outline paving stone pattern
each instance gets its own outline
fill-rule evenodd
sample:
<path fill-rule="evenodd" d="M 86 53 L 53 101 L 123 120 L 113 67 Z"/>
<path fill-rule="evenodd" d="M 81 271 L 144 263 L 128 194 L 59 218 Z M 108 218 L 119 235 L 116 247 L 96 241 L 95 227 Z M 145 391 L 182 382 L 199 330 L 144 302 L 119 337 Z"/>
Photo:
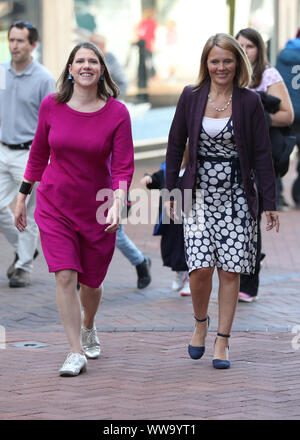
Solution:
<path fill-rule="evenodd" d="M 135 268 L 116 250 L 105 284 L 105 292 L 96 320 L 102 345 L 102 354 L 98 360 L 88 360 L 88 372 L 75 378 L 59 378 L 58 371 L 68 352 L 68 346 L 56 307 L 54 274 L 49 274 L 42 252 L 36 261 L 31 285 L 23 289 L 9 289 L 5 271 L 13 258 L 13 252 L 0 233 L 0 337 L 1 368 L 0 373 L 0 420 L 227 420 L 253 420 L 300 419 L 300 317 L 300 211 L 292 210 L 280 213 L 281 233 L 263 232 L 263 249 L 267 255 L 261 274 L 260 298 L 253 304 L 239 303 L 230 341 L 231 369 L 224 371 L 213 370 L 211 363 L 218 316 L 216 275 L 209 311 L 211 324 L 206 343 L 207 349 L 203 359 L 195 362 L 188 357 L 187 348 L 194 325 L 191 299 L 172 292 L 170 288 L 172 277 L 171 269 L 161 266 L 159 237 L 152 237 L 153 225 L 126 225 L 125 230 L 143 252 L 151 257 L 153 282 L 144 290 L 137 290 Z M 159 160 L 137 163 L 132 189 L 139 187 L 139 181 L 145 172 L 153 172 L 159 168 Z M 288 190 L 295 174 L 294 161 L 284 183 L 287 199 L 291 202 Z M 13 344 L 37 341 L 47 346 L 39 348 L 16 348 Z M 7 339 L 3 343 L 3 331 Z"/>

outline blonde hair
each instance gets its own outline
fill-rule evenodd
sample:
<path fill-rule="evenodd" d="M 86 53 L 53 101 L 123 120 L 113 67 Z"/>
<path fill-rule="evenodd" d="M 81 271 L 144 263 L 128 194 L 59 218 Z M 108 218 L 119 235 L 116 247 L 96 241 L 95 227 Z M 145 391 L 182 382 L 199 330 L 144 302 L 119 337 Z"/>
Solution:
<path fill-rule="evenodd" d="M 194 90 L 198 90 L 206 81 L 209 77 L 209 73 L 207 65 L 208 56 L 213 47 L 217 46 L 225 50 L 232 52 L 235 56 L 237 61 L 237 66 L 236 73 L 234 81 L 239 88 L 248 87 L 251 81 L 252 69 L 251 65 L 243 49 L 236 39 L 230 35 L 225 33 L 218 33 L 208 39 L 204 47 L 201 58 L 199 74 L 197 82 Z"/>

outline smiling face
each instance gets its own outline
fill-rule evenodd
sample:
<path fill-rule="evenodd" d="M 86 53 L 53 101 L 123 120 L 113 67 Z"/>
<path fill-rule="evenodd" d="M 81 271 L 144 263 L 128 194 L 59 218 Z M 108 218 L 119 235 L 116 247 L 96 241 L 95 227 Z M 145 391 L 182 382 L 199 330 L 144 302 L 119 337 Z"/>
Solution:
<path fill-rule="evenodd" d="M 258 49 L 256 45 L 250 40 L 241 35 L 240 35 L 237 40 L 240 44 L 244 50 L 252 66 L 253 65 L 254 65 L 257 58 L 258 53 Z"/>
<path fill-rule="evenodd" d="M 94 51 L 90 49 L 84 48 L 80 48 L 76 53 L 73 62 L 69 66 L 69 71 L 73 76 L 75 84 L 82 87 L 92 88 L 97 86 L 100 77 L 104 71 L 104 66 L 102 66 L 98 57 Z"/>
<path fill-rule="evenodd" d="M 219 86 L 228 86 L 233 83 L 234 78 L 236 73 L 237 63 L 236 56 L 231 51 L 223 49 L 218 46 L 214 46 L 210 51 L 207 60 L 207 66 L 210 78 L 212 82 Z"/>

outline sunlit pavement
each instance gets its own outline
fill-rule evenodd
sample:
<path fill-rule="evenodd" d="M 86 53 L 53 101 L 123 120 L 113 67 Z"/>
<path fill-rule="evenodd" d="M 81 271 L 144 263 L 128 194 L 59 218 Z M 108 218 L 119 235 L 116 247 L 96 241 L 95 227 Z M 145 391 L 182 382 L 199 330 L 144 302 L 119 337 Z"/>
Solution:
<path fill-rule="evenodd" d="M 0 373 L 0 419 L 56 419 L 141 420 L 264 419 L 300 419 L 300 383 L 299 379 L 300 353 L 300 211 L 292 210 L 280 213 L 281 233 L 263 231 L 263 249 L 266 254 L 261 274 L 260 299 L 250 304 L 239 302 L 230 340 L 231 369 L 224 371 L 213 370 L 211 363 L 218 316 L 217 291 L 217 277 L 215 279 L 209 312 L 211 323 L 206 344 L 206 353 L 199 362 L 189 359 L 187 348 L 194 325 L 191 297 L 183 297 L 171 291 L 172 272 L 161 264 L 159 237 L 152 237 L 153 225 L 125 225 L 125 231 L 141 250 L 152 259 L 152 283 L 144 290 L 136 289 L 136 269 L 116 250 L 105 284 L 104 297 L 96 319 L 103 351 L 99 360 L 89 360 L 87 372 L 75 378 L 59 378 L 58 371 L 68 351 L 68 346 L 56 307 L 54 275 L 49 273 L 42 254 L 36 259 L 31 286 L 20 289 L 9 289 L 6 271 L 13 258 L 13 252 L 0 234 L 0 337 L 1 368 Z M 137 188 L 143 173 L 157 171 L 161 159 L 137 162 L 132 188 Z M 288 190 L 294 175 L 294 161 L 284 181 L 286 198 L 291 202 Z M 35 349 L 33 343 L 40 343 L 45 345 Z M 19 343 L 28 343 L 23 347 L 14 347 Z"/>

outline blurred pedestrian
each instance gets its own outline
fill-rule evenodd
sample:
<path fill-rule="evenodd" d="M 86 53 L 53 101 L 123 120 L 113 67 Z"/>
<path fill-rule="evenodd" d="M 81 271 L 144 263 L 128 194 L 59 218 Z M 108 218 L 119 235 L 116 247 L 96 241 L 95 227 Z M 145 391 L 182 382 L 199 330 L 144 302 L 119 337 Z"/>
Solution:
<path fill-rule="evenodd" d="M 142 289 L 148 286 L 151 282 L 151 275 L 150 271 L 151 265 L 151 260 L 148 256 L 144 256 L 143 254 L 125 233 L 123 224 L 120 224 L 116 237 L 116 246 L 136 269 L 137 273 L 137 288 Z M 112 79 L 116 84 L 121 92 L 117 99 L 124 99 L 128 85 L 128 81 L 124 69 L 112 53 L 106 51 L 106 39 L 101 35 L 97 34 L 93 34 L 90 41 L 95 44 L 102 52 L 105 58 L 106 64 Z M 126 199 L 127 209 L 122 210 L 128 215 L 128 208 L 130 205 L 130 201 Z"/>
<path fill-rule="evenodd" d="M 208 308 L 212 285 L 212 276 L 216 266 L 219 279 L 219 308 L 218 331 L 214 346 L 213 367 L 219 369 L 230 368 L 228 356 L 228 342 L 236 308 L 239 289 L 239 278 L 241 273 L 252 273 L 255 267 L 256 251 L 257 206 L 258 202 L 254 178 L 254 172 L 261 184 L 263 205 L 267 219 L 267 230 L 274 228 L 279 231 L 279 219 L 276 210 L 276 197 L 275 182 L 270 143 L 263 108 L 258 95 L 247 89 L 251 79 L 251 66 L 242 48 L 232 36 L 225 34 L 216 34 L 208 39 L 203 49 L 197 85 L 185 87 L 179 99 L 170 131 L 166 160 L 166 187 L 169 191 L 175 189 L 178 173 L 187 139 L 189 139 L 189 160 L 182 180 L 182 191 L 192 193 L 192 200 L 187 200 L 186 193 L 183 202 L 183 220 L 187 259 L 190 276 L 190 284 L 196 325 L 188 350 L 192 359 L 201 359 L 205 350 L 205 339 L 209 323 Z M 171 218 L 174 218 L 178 202 L 172 199 L 164 204 Z"/>
<path fill-rule="evenodd" d="M 106 275 L 115 248 L 115 234 L 119 224 L 119 213 L 124 203 L 127 189 L 131 182 L 133 171 L 133 147 L 129 114 L 125 106 L 116 99 L 118 91 L 109 74 L 103 56 L 93 43 L 79 43 L 72 51 L 60 79 L 58 92 L 44 99 L 41 106 L 38 126 L 30 154 L 17 202 L 15 213 L 15 223 L 20 232 L 26 228 L 26 212 L 25 201 L 35 181 L 41 181 L 37 191 L 37 204 L 35 216 L 40 231 L 42 247 L 50 272 L 55 272 L 57 304 L 71 350 L 60 371 L 60 375 L 74 376 L 85 370 L 87 365 L 86 357 L 97 358 L 100 354 L 100 345 L 94 320 L 102 295 L 102 283 Z M 80 283 L 80 302 L 76 290 L 77 279 Z M 102 219 L 99 215 L 106 206 Z M 106 204 L 110 201 L 111 207 L 107 210 Z M 107 202 L 105 196 L 111 194 Z M 81 318 L 81 305 L 83 309 Z"/>
<path fill-rule="evenodd" d="M 176 69 L 178 50 L 178 36 L 176 22 L 173 20 L 167 20 L 165 24 L 166 32 L 166 57 L 169 63 L 168 80 L 176 80 Z"/>
<path fill-rule="evenodd" d="M 138 24 L 136 29 L 137 39 L 137 44 L 139 48 L 139 55 L 138 78 L 138 87 L 142 89 L 147 88 L 148 80 L 155 76 L 156 73 L 153 60 L 154 44 L 155 44 L 157 23 L 156 19 L 154 17 L 154 10 L 151 8 L 146 8 L 143 12 L 141 21 Z"/>
<path fill-rule="evenodd" d="M 279 54 L 277 58 L 276 67 L 283 78 L 289 92 L 291 100 L 293 105 L 295 117 L 292 127 L 292 131 L 295 136 L 298 149 L 298 153 L 297 176 L 292 186 L 292 197 L 297 208 L 300 208 L 300 99 L 299 86 L 300 88 L 299 79 L 295 84 L 296 75 L 299 71 L 300 61 L 300 27 L 295 39 L 290 39 L 283 50 Z"/>
<path fill-rule="evenodd" d="M 116 240 L 116 246 L 122 253 L 130 262 L 136 268 L 137 276 L 137 289 L 143 289 L 148 286 L 151 282 L 151 270 L 150 272 L 151 264 L 151 260 L 149 256 L 145 256 L 130 239 L 125 233 L 123 224 L 120 224 L 119 229 L 117 233 Z"/>
<path fill-rule="evenodd" d="M 125 98 L 126 92 L 128 85 L 128 79 L 124 69 L 114 54 L 106 50 L 107 42 L 105 37 L 99 34 L 92 34 L 90 41 L 96 45 L 102 52 L 105 58 L 106 64 L 112 79 L 117 85 L 119 89 L 120 93 L 118 98 L 122 100 Z"/>
<path fill-rule="evenodd" d="M 275 113 L 267 113 L 270 128 L 277 127 L 284 127 L 290 125 L 293 121 L 293 110 L 290 98 L 286 87 L 281 76 L 275 67 L 271 67 L 267 59 L 266 51 L 266 47 L 260 34 L 255 30 L 251 28 L 247 28 L 239 31 L 236 38 L 243 48 L 252 66 L 253 71 L 250 86 L 251 90 L 264 93 L 268 96 L 279 98 L 279 110 Z M 254 273 L 249 275 L 241 275 L 239 297 L 239 301 L 246 302 L 251 302 L 257 298 L 259 286 L 259 278 L 262 256 L 261 250 L 262 248 L 261 227 L 260 226 L 263 207 L 261 196 L 263 188 L 258 184 L 259 198 L 257 253 L 256 265 Z M 272 142 L 277 142 L 275 138 Z"/>
<path fill-rule="evenodd" d="M 172 283 L 172 291 L 179 291 L 181 296 L 189 296 L 191 295 L 190 291 L 188 269 L 185 258 L 185 254 L 183 228 L 182 223 L 180 224 L 174 223 L 172 219 L 167 223 L 163 221 L 164 215 L 162 203 L 162 198 L 160 195 L 159 212 L 158 221 L 154 229 L 153 235 L 157 236 L 161 236 L 161 253 L 163 265 L 170 268 L 175 273 Z M 150 190 L 157 189 L 161 191 L 165 186 L 166 163 L 162 162 L 160 170 L 159 170 L 151 175 L 147 173 L 141 180 L 141 184 Z M 180 168 L 177 185 L 181 181 L 188 158 L 188 151 L 187 148 Z"/>
<path fill-rule="evenodd" d="M 120 222 L 119 228 L 117 232 L 116 239 L 116 246 L 135 268 L 137 273 L 137 288 L 142 289 L 146 288 L 151 282 L 151 260 L 149 256 L 145 256 L 137 247 L 133 242 L 126 234 L 124 230 L 124 225 Z M 122 212 L 126 211 L 126 217 L 128 214 L 128 207 L 131 203 L 128 199 L 124 208 Z"/>
<path fill-rule="evenodd" d="M 55 91 L 55 82 L 51 74 L 39 63 L 33 59 L 32 54 L 38 43 L 38 31 L 30 22 L 17 21 L 10 26 L 8 32 L 8 43 L 12 61 L 2 64 L 2 71 L 5 75 L 5 88 L 0 89 L 0 122 L 1 126 L 0 157 L 0 230 L 13 247 L 15 252 L 14 260 L 7 270 L 7 276 L 9 280 L 9 286 L 13 288 L 27 286 L 30 282 L 30 274 L 33 268 L 33 260 L 38 254 L 37 248 L 38 230 L 34 218 L 34 212 L 36 200 L 35 188 L 33 188 L 31 197 L 27 205 L 28 227 L 24 234 L 20 234 L 15 228 L 13 215 L 9 207 L 16 195 L 22 181 L 32 142 L 38 122 L 38 113 L 41 102 L 45 96 Z"/>

